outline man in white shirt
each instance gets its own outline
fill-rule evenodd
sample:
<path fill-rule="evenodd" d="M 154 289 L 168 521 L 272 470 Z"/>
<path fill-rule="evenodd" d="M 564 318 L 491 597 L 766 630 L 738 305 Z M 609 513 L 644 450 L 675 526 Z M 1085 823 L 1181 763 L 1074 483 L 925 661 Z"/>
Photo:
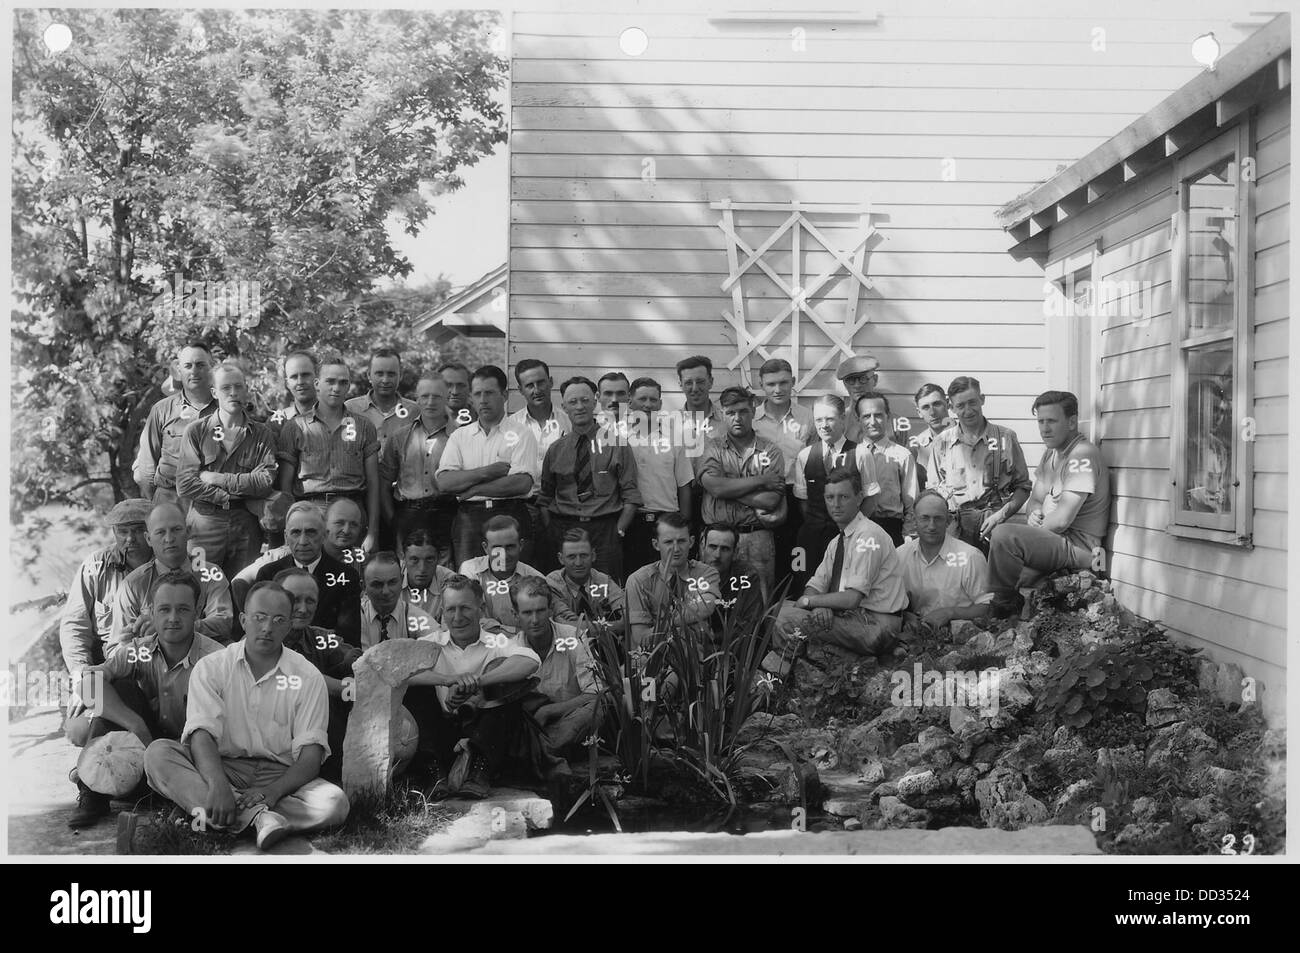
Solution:
<path fill-rule="evenodd" d="M 476 369 L 471 382 L 471 397 L 479 415 L 475 422 L 459 426 L 449 437 L 435 477 L 442 492 L 455 494 L 460 501 L 453 527 L 453 562 L 460 563 L 481 553 L 482 525 L 496 515 L 512 515 L 521 527 L 522 558 L 527 562 L 531 556 L 534 531 L 525 501 L 539 488 L 541 475 L 536 440 L 527 426 L 505 419 L 507 381 L 504 371 L 490 364 Z"/>
<path fill-rule="evenodd" d="M 346 819 L 350 805 L 343 790 L 317 776 L 327 753 L 328 700 L 323 676 L 309 661 L 282 645 L 290 630 L 293 599 L 280 585 L 261 581 L 250 590 L 241 619 L 246 638 L 197 662 L 190 679 L 185 728 L 180 741 L 157 739 L 145 751 L 145 772 L 151 786 L 178 806 L 200 826 L 242 831 L 252 824 L 256 828 L 258 848 L 267 849 L 288 834 L 340 824 Z"/>
<path fill-rule="evenodd" d="M 629 421 L 629 432 L 635 436 L 628 441 L 636 464 L 636 482 L 642 501 L 624 542 L 624 571 L 628 574 L 659 559 L 654 546 L 658 517 L 673 511 L 689 520 L 692 513 L 692 487 L 695 477 L 694 467 L 668 418 L 662 417 L 662 388 L 654 378 L 643 377 L 632 381 Z"/>
<path fill-rule="evenodd" d="M 455 575 L 443 585 L 445 627 L 422 639 L 442 647 L 433 668 L 410 679 L 404 704 L 415 717 L 420 730 L 419 746 L 410 773 L 415 781 L 424 785 L 431 800 L 454 794 L 475 799 L 485 797 L 520 739 L 523 728 L 522 698 L 529 678 L 537 672 L 540 659 L 532 649 L 501 633 L 488 631 L 481 626 L 481 586 L 469 577 Z"/>
<path fill-rule="evenodd" d="M 763 669 L 783 677 L 788 674 L 803 637 L 830 642 L 861 654 L 883 655 L 893 648 L 902 624 L 901 614 L 906 598 L 902 575 L 892 541 L 882 528 L 859 512 L 863 498 L 860 475 L 846 468 L 834 470 L 827 478 L 825 494 L 826 509 L 840 530 L 800 599 L 782 604 L 774 629 L 774 648 L 763 661 Z"/>
<path fill-rule="evenodd" d="M 916 537 L 905 542 L 897 553 L 910 603 L 909 609 L 923 624 L 937 629 L 959 619 L 980 621 L 986 617 L 992 596 L 987 586 L 987 562 L 978 549 L 947 534 L 950 517 L 947 501 L 934 488 L 921 492 L 915 504 Z"/>

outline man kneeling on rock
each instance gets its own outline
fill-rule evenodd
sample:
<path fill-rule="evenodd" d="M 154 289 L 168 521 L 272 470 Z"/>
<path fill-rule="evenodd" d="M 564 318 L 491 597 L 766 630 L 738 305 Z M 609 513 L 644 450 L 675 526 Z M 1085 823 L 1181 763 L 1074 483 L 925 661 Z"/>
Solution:
<path fill-rule="evenodd" d="M 775 648 L 763 659 L 762 668 L 783 677 L 789 673 L 802 636 L 829 642 L 862 654 L 882 655 L 894 647 L 902 625 L 901 610 L 906 602 L 903 575 L 891 538 L 880 526 L 858 512 L 863 501 L 862 482 L 856 470 L 838 467 L 827 476 L 824 491 L 827 511 L 840 531 L 828 546 L 819 567 L 798 601 L 783 603 L 774 630 Z"/>
<path fill-rule="evenodd" d="M 435 800 L 452 794 L 473 798 L 486 797 L 512 751 L 518 750 L 523 726 L 522 698 L 539 666 L 538 654 L 514 637 L 482 627 L 482 589 L 477 580 L 457 574 L 442 585 L 444 628 L 420 639 L 443 647 L 433 669 L 410 678 L 404 702 L 419 726 L 419 746 L 409 773 L 413 780 L 424 781 L 428 796 Z M 544 577 L 537 580 L 545 587 Z"/>
<path fill-rule="evenodd" d="M 68 719 L 66 737 L 78 748 L 111 731 L 124 730 L 134 733 L 146 747 L 157 738 L 179 739 L 185 726 L 188 684 L 197 661 L 222 649 L 223 645 L 194 631 L 201 591 L 199 583 L 189 571 L 157 576 L 148 593 L 148 612 L 152 622 L 152 635 L 125 642 L 105 663 L 82 670 L 80 697 L 94 700 L 81 715 Z M 91 826 L 111 811 L 110 796 L 89 789 L 74 773 L 79 792 L 77 806 L 67 824 L 73 829 Z"/>
<path fill-rule="evenodd" d="M 343 823 L 349 812 L 349 801 L 341 788 L 317 776 L 329 750 L 327 739 L 328 707 L 324 678 L 312 664 L 282 643 L 290 631 L 293 598 L 280 585 L 262 580 L 250 588 L 241 618 L 245 638 L 201 660 L 191 677 L 186 723 L 180 741 L 155 740 L 145 752 L 145 772 L 151 786 L 204 826 L 238 832 L 254 826 L 259 849 L 267 849 L 292 831 L 308 831 Z"/>
<path fill-rule="evenodd" d="M 524 708 L 539 727 L 546 751 L 560 757 L 598 731 L 602 685 L 597 665 L 578 629 L 551 619 L 554 594 L 547 580 L 529 578 L 522 581 L 511 591 L 524 642 L 541 659 L 535 691 L 524 699 Z M 544 759 L 536 770 L 554 770 Z"/>

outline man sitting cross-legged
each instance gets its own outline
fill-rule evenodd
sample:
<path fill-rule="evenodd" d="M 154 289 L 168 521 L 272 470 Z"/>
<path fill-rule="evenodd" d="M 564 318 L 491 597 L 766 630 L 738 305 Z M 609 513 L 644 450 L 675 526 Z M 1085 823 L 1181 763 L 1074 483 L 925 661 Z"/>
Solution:
<path fill-rule="evenodd" d="M 552 617 L 553 593 L 546 581 L 530 578 L 522 581 L 511 591 L 520 621 L 522 641 L 541 659 L 535 692 L 525 699 L 524 706 L 541 730 L 545 753 L 561 757 L 598 730 L 602 684 L 597 665 L 577 628 L 557 622 Z M 543 761 L 542 768 L 550 767 Z"/>
<path fill-rule="evenodd" d="M 284 640 L 284 647 L 297 652 L 320 671 L 325 680 L 329 709 L 328 739 L 330 754 L 321 766 L 321 777 L 337 783 L 341 776 L 343 743 L 352 695 L 348 684 L 353 680 L 352 665 L 361 656 L 361 649 L 343 642 L 336 633 L 312 623 L 319 603 L 319 585 L 313 575 L 304 569 L 294 568 L 278 572 L 273 581 L 283 587 L 293 600 L 290 634 Z"/>
<path fill-rule="evenodd" d="M 148 594 L 148 611 L 153 624 L 151 635 L 126 642 L 104 663 L 81 670 L 81 696 L 93 706 L 67 721 L 64 732 L 74 746 L 83 747 L 94 738 L 115 730 L 131 731 L 147 746 L 156 738 L 179 738 L 185 725 L 187 686 L 197 661 L 222 649 L 222 645 L 194 631 L 201 588 L 190 572 L 177 572 L 158 576 Z M 67 824 L 74 829 L 90 826 L 110 811 L 110 796 L 91 790 L 77 778 L 78 804 Z"/>
<path fill-rule="evenodd" d="M 861 479 L 856 470 L 836 469 L 827 477 L 824 494 L 827 511 L 841 531 L 829 546 L 803 597 L 782 605 L 773 634 L 776 648 L 764 658 L 763 669 L 784 676 L 789 673 L 800 635 L 830 642 L 862 654 L 882 655 L 893 647 L 902 624 L 901 611 L 906 601 L 902 573 L 892 541 L 880 526 L 858 512 L 863 500 Z"/>
<path fill-rule="evenodd" d="M 433 669 L 410 678 L 403 704 L 415 717 L 419 730 L 419 745 L 409 773 L 414 780 L 425 781 L 429 798 L 441 798 L 453 793 L 477 799 L 486 796 L 512 750 L 517 750 L 523 725 L 522 696 L 494 701 L 483 695 L 507 690 L 518 682 L 518 688 L 539 669 L 538 654 L 507 635 L 482 628 L 481 588 L 476 580 L 456 574 L 443 585 L 443 622 L 446 628 L 421 638 L 443 647 Z"/>
<path fill-rule="evenodd" d="M 980 620 L 986 617 L 992 596 L 987 587 L 987 564 L 983 555 L 973 546 L 946 534 L 950 520 L 949 504 L 939 492 L 930 488 L 919 495 L 914 508 L 917 538 L 907 540 L 897 553 L 910 603 L 910 610 L 923 624 L 937 629 L 959 619 Z"/>
<path fill-rule="evenodd" d="M 242 617 L 244 639 L 201 660 L 192 674 L 185 729 L 179 741 L 156 739 L 145 752 L 145 772 L 151 786 L 203 825 L 239 832 L 254 825 L 259 848 L 267 849 L 291 831 L 307 831 L 343 823 L 350 807 L 343 789 L 317 776 L 329 751 L 327 739 L 328 705 L 324 676 L 303 657 L 282 644 L 290 630 L 293 599 L 282 587 L 266 580 L 250 588 Z"/>

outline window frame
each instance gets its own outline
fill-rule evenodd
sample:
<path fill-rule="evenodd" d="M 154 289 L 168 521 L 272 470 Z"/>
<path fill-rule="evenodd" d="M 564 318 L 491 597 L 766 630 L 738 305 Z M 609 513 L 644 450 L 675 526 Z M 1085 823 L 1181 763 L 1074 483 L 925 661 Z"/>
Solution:
<path fill-rule="evenodd" d="M 1175 203 L 1171 249 L 1170 416 L 1169 522 L 1165 532 L 1177 537 L 1214 542 L 1253 549 L 1252 535 L 1254 466 L 1253 440 L 1243 439 L 1244 409 L 1253 408 L 1255 191 L 1254 176 L 1247 173 L 1253 166 L 1254 118 L 1252 109 L 1244 119 L 1174 162 L 1172 172 Z M 1233 318 L 1229 331 L 1185 339 L 1189 305 L 1187 300 L 1189 215 L 1186 208 L 1187 182 L 1227 156 L 1235 159 L 1238 172 L 1234 210 L 1237 226 Z M 1187 462 L 1189 354 L 1195 349 L 1227 340 L 1233 344 L 1232 514 L 1197 513 L 1182 506 L 1185 490 L 1181 483 Z"/>

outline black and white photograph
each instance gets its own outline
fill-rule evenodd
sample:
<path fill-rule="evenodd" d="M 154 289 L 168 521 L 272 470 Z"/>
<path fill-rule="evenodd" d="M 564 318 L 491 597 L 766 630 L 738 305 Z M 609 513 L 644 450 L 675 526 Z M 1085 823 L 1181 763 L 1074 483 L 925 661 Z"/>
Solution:
<path fill-rule="evenodd" d="M 4 854 L 10 861 L 149 862 L 822 862 L 1105 863 L 1259 863 L 1286 858 L 1290 479 L 1290 151 L 1292 14 L 1239 0 L 818 3 L 544 0 L 497 6 L 9 6 L 9 53 L 9 481 Z M 1230 875 L 1117 894 L 1106 923 L 1249 926 Z M 97 899 L 74 884 L 50 909 L 51 923 L 97 923 Z"/>

